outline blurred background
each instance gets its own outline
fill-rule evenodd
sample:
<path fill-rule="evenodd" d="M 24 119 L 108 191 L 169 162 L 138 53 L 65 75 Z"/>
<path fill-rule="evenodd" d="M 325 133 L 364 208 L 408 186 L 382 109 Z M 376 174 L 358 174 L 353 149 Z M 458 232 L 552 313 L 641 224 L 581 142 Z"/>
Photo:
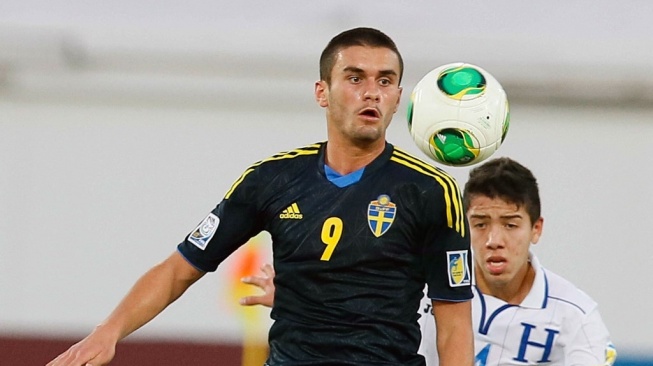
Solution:
<path fill-rule="evenodd" d="M 389 132 L 389 140 L 421 157 L 406 129 L 406 107 L 411 89 L 422 76 L 440 64 L 462 61 L 483 66 L 503 84 L 511 101 L 512 118 L 507 140 L 495 156 L 509 156 L 527 165 L 539 179 L 545 222 L 543 238 L 534 250 L 544 265 L 575 283 L 597 301 L 620 355 L 617 365 L 653 365 L 653 301 L 652 250 L 645 231 L 652 227 L 653 173 L 648 154 L 653 136 L 653 22 L 653 3 L 645 0 L 524 2 L 515 0 L 442 2 L 350 1 L 309 2 L 296 0 L 273 2 L 207 0 L 159 1 L 3 0 L 0 4 L 0 365 L 42 365 L 77 341 L 103 320 L 142 273 L 169 255 L 175 247 L 217 203 L 246 166 L 279 151 L 326 139 L 324 113 L 313 100 L 313 84 L 318 78 L 318 55 L 336 33 L 357 26 L 377 27 L 395 39 L 405 60 L 404 99 Z M 258 291 L 239 285 L 240 275 L 253 274 L 270 258 L 269 238 L 264 233 L 239 250 L 213 274 L 209 274 L 157 318 L 121 343 L 113 365 L 261 365 L 270 321 L 267 309 L 241 309 L 236 302 L 241 295 Z M 464 184 L 468 168 L 446 168 Z"/>

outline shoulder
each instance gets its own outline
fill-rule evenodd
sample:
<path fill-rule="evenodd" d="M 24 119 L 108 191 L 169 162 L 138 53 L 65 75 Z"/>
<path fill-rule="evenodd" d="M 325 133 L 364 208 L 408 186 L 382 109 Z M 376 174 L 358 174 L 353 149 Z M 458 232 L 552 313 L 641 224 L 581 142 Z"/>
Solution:
<path fill-rule="evenodd" d="M 320 142 L 289 150 L 282 151 L 254 163 L 245 169 L 244 175 L 254 172 L 265 175 L 270 174 L 274 175 L 286 172 L 294 173 L 303 169 L 308 162 L 316 160 L 320 155 L 323 149 L 324 143 Z"/>
<path fill-rule="evenodd" d="M 323 150 L 324 143 L 320 142 L 289 150 L 280 152 L 256 162 L 245 169 L 243 173 L 235 180 L 230 189 L 226 193 L 225 198 L 229 199 L 235 191 L 248 192 L 252 192 L 257 190 L 264 186 L 271 187 L 282 186 L 291 180 L 301 175 L 312 162 L 316 162 L 320 155 Z M 317 170 L 318 163 L 313 165 Z M 276 185 L 272 184 L 276 181 Z"/>
<path fill-rule="evenodd" d="M 586 293 L 568 280 L 557 274 L 546 269 L 543 269 L 546 275 L 548 291 L 548 300 L 557 302 L 561 305 L 569 308 L 573 311 L 579 312 L 585 315 L 589 314 L 597 308 L 597 303 Z"/>
<path fill-rule="evenodd" d="M 412 191 L 411 197 L 417 202 L 423 203 L 416 205 L 430 213 L 444 214 L 448 228 L 454 228 L 464 236 L 465 228 L 465 218 L 463 210 L 461 191 L 458 182 L 452 175 L 397 147 L 393 147 L 390 159 L 393 179 L 400 180 L 406 190 Z M 425 214 L 421 216 L 426 220 L 426 224 L 433 227 L 432 215 Z"/>
<path fill-rule="evenodd" d="M 390 160 L 398 170 L 407 175 L 411 176 L 411 178 L 417 181 L 422 181 L 426 184 L 434 184 L 451 188 L 458 188 L 458 183 L 454 177 L 440 168 L 435 166 L 396 146 L 394 146 Z"/>
<path fill-rule="evenodd" d="M 282 151 L 259 161 L 251 165 L 248 169 L 255 169 L 262 166 L 262 167 L 273 165 L 297 163 L 301 163 L 305 162 L 306 158 L 315 159 L 321 152 L 324 142 L 320 142 L 308 145 L 307 145 L 290 150 Z"/>

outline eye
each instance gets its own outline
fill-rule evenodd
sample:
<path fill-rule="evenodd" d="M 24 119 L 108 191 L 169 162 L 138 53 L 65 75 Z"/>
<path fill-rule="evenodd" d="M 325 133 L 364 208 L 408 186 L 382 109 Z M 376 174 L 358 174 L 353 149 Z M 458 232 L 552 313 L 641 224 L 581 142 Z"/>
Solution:
<path fill-rule="evenodd" d="M 473 228 L 478 229 L 482 229 L 486 227 L 486 224 L 481 222 L 476 222 L 478 223 L 473 223 L 472 226 Z"/>
<path fill-rule="evenodd" d="M 383 86 L 388 86 L 392 84 L 391 80 L 387 79 L 382 79 L 378 82 Z"/>
<path fill-rule="evenodd" d="M 353 76 L 349 77 L 349 80 L 353 83 L 359 83 L 361 80 L 361 78 L 357 76 Z"/>

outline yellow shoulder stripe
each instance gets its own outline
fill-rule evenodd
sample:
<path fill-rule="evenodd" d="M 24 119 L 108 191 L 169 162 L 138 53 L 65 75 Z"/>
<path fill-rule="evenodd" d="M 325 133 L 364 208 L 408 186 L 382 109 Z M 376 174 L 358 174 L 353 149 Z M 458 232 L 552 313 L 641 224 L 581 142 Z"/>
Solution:
<path fill-rule="evenodd" d="M 278 153 L 268 158 L 255 163 L 248 167 L 245 171 L 232 185 L 225 195 L 224 199 L 228 199 L 236 188 L 240 185 L 248 174 L 255 170 L 255 168 L 267 162 L 272 161 L 288 159 L 291 159 L 299 156 L 312 155 L 318 154 L 321 144 L 317 143 L 300 148 L 288 151 Z"/>
<path fill-rule="evenodd" d="M 446 206 L 446 210 L 448 226 L 455 229 L 463 238 L 466 234 L 466 230 L 464 222 L 464 217 L 462 200 L 458 184 L 452 176 L 445 172 L 425 162 L 402 150 L 395 147 L 393 154 L 390 160 L 403 165 L 423 174 L 433 178 L 438 182 L 443 189 Z"/>

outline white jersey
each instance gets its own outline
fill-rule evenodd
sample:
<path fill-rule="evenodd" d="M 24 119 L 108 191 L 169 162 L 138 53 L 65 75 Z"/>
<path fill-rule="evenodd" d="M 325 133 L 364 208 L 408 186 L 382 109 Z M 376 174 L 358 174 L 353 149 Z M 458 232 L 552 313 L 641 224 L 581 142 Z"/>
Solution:
<path fill-rule="evenodd" d="M 475 344 L 475 366 L 504 365 L 576 365 L 589 366 L 612 365 L 616 357 L 616 351 L 610 342 L 609 333 L 601 318 L 597 308 L 597 303 L 567 280 L 541 267 L 536 257 L 531 254 L 531 263 L 536 273 L 532 288 L 520 305 L 511 305 L 499 299 L 481 293 L 474 286 L 474 297 L 472 301 L 472 310 Z M 434 366 L 438 364 L 437 356 L 435 323 L 431 314 L 431 299 L 425 297 L 421 309 L 420 325 L 422 330 L 422 340 L 419 353 L 425 356 L 427 366 Z"/>

